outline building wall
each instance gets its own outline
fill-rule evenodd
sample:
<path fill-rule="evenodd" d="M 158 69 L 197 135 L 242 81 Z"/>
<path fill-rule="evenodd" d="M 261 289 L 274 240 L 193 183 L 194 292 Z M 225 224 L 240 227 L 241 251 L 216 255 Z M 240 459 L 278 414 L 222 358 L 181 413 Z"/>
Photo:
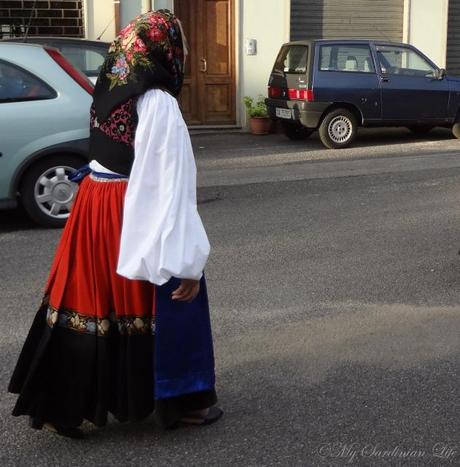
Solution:
<path fill-rule="evenodd" d="M 152 0 L 153 8 L 154 9 L 156 10 L 161 9 L 168 9 L 172 11 L 173 11 L 174 6 L 173 4 L 173 0 Z"/>
<path fill-rule="evenodd" d="M 260 93 L 266 97 L 268 79 L 277 55 L 282 44 L 289 41 L 290 31 L 290 0 L 240 0 L 239 7 L 239 31 L 237 43 L 237 49 L 239 57 L 239 79 L 240 123 L 244 126 L 246 122 L 246 116 L 240 100 L 245 96 L 257 97 Z M 245 47 L 247 39 L 255 39 L 257 43 L 257 55 L 246 55 Z"/>
<path fill-rule="evenodd" d="M 403 34 L 404 0 L 292 0 L 291 15 L 291 40 L 313 39 L 358 38 L 401 41 Z"/>
<path fill-rule="evenodd" d="M 58 36 L 84 37 L 83 6 L 81 1 L 72 0 L 44 1 L 37 1 L 35 11 L 32 10 L 33 2 L 22 0 L 0 1 L 0 32 L 2 32 L 4 37 L 16 35 L 20 36 L 24 33 L 32 14 L 32 19 L 30 24 L 29 35 Z"/>
<path fill-rule="evenodd" d="M 449 0 L 406 0 L 406 20 L 408 24 L 405 29 L 406 33 L 405 41 L 413 45 L 419 49 L 440 67 L 446 67 L 447 41 L 448 13 L 449 7 Z"/>
<path fill-rule="evenodd" d="M 453 75 L 460 76 L 460 0 L 449 0 L 449 13 L 447 41 L 447 51 L 446 68 L 448 73 Z"/>
<path fill-rule="evenodd" d="M 110 42 L 114 39 L 116 26 L 115 25 L 115 19 L 114 0 L 84 0 L 85 10 L 85 24 L 86 38 L 93 40 L 100 38 L 101 40 Z"/>
<path fill-rule="evenodd" d="M 130 21 L 136 17 L 142 12 L 143 8 L 143 0 L 130 0 L 128 1 L 122 1 L 120 5 L 120 17 L 121 15 L 120 22 L 121 28 L 127 25 Z"/>
<path fill-rule="evenodd" d="M 245 112 L 242 103 L 242 97 L 248 95 L 256 98 L 259 94 L 265 95 L 269 76 L 275 59 L 281 45 L 289 40 L 290 30 L 290 0 L 236 0 L 236 34 L 238 122 L 244 126 L 246 122 Z M 87 37 L 93 39 L 97 37 L 111 20 L 114 13 L 113 0 L 86 0 L 87 18 Z M 139 0 L 123 0 L 120 5 L 121 21 L 122 26 L 140 13 L 150 8 L 150 2 Z M 151 5 L 153 9 L 167 8 L 174 11 L 173 0 L 152 0 Z M 247 55 L 245 51 L 245 39 L 255 39 L 257 43 L 257 55 Z M 115 25 L 113 21 L 102 37 L 103 40 L 112 41 L 115 35 Z"/>

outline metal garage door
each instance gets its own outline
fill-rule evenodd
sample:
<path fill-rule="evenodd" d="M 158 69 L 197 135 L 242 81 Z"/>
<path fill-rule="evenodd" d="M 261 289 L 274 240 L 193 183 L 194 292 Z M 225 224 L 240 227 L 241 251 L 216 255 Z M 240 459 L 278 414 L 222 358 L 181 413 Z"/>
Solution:
<path fill-rule="evenodd" d="M 460 75 L 460 0 L 450 0 L 449 3 L 448 40 L 447 38 L 447 54 L 446 67 L 449 74 Z"/>
<path fill-rule="evenodd" d="M 400 0 L 291 0 L 291 40 L 331 38 L 366 38 L 397 41 L 402 41 L 403 33 L 403 23 L 404 1 Z"/>

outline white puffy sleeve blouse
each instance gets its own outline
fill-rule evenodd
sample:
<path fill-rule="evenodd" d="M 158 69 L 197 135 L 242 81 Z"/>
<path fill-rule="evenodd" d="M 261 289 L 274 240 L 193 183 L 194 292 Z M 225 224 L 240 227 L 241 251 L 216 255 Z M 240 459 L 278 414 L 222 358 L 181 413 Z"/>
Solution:
<path fill-rule="evenodd" d="M 137 109 L 139 119 L 135 139 L 135 157 L 126 192 L 123 219 L 123 223 L 117 273 L 130 279 L 146 280 L 158 285 L 166 283 L 171 277 L 195 279 L 200 279 L 210 251 L 210 245 L 197 209 L 196 190 L 196 167 L 189 134 L 175 98 L 161 90 L 155 89 L 147 92 L 138 100 Z"/>

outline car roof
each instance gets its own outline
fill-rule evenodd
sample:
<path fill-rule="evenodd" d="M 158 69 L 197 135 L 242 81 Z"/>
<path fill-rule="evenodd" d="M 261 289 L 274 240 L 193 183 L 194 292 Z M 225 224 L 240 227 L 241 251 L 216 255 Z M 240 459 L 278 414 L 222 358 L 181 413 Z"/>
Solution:
<path fill-rule="evenodd" d="M 284 45 L 310 45 L 318 43 L 319 44 L 335 43 L 356 44 L 362 44 L 377 43 L 382 45 L 401 46 L 410 46 L 410 44 L 399 42 L 386 40 L 372 39 L 364 39 L 360 38 L 354 39 L 347 38 L 347 39 L 336 38 L 332 39 L 316 39 L 308 40 L 290 41 Z"/>
<path fill-rule="evenodd" d="M 102 47 L 109 46 L 110 42 L 95 40 L 90 40 L 82 38 L 63 37 L 43 36 L 28 36 L 24 42 L 24 37 L 17 37 L 4 39 L 0 41 L 1 42 L 27 43 L 42 42 L 52 42 L 66 44 L 83 44 Z"/>
<path fill-rule="evenodd" d="M 2 40 L 0 40 L 0 47 L 20 47 L 33 48 L 37 48 L 44 49 L 43 45 L 39 44 L 31 43 L 23 43 L 9 42 Z"/>

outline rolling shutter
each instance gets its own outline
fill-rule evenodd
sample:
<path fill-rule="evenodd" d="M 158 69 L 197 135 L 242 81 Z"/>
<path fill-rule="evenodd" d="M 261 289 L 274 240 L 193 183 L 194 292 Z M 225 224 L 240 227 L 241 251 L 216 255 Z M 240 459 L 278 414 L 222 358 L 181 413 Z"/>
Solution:
<path fill-rule="evenodd" d="M 460 0 L 449 0 L 449 7 L 448 33 L 447 42 L 447 55 L 446 66 L 448 74 L 460 75 Z"/>
<path fill-rule="evenodd" d="M 387 40 L 401 42 L 403 37 L 403 24 L 404 4 L 403 0 L 291 0 L 291 40 L 347 38 L 357 38 Z"/>

